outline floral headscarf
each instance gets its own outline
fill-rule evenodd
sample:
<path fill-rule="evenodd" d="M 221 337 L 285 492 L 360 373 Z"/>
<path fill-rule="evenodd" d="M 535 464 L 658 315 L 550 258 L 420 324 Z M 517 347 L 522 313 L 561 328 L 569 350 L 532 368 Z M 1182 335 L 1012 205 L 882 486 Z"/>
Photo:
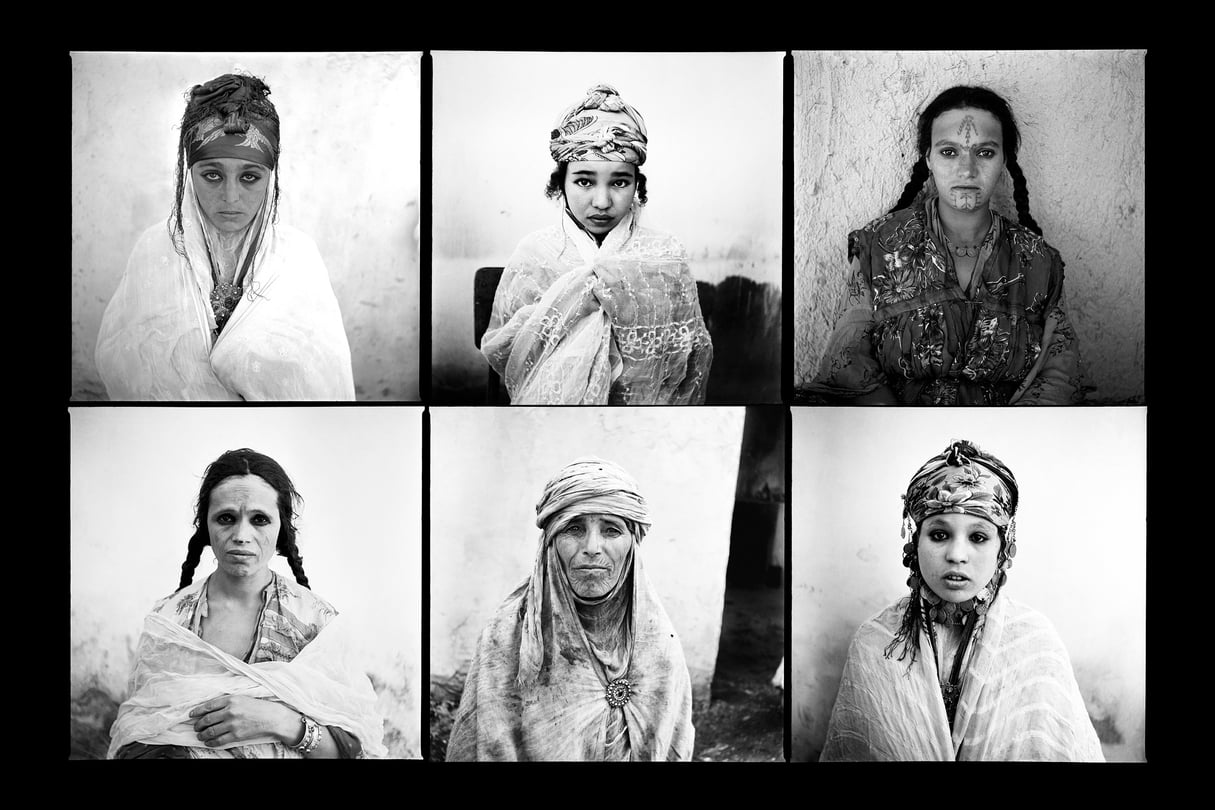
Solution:
<path fill-rule="evenodd" d="M 586 98 L 566 110 L 555 124 L 550 134 L 550 154 L 557 163 L 580 161 L 610 161 L 631 163 L 640 166 L 646 161 L 648 137 L 644 120 L 638 110 L 622 100 L 615 88 L 601 83 L 589 89 Z"/>
<path fill-rule="evenodd" d="M 1001 529 L 1008 528 L 1015 514 L 1018 495 L 1016 481 L 1010 469 L 996 458 L 981 451 L 968 441 L 954 441 L 945 451 L 929 460 L 913 477 L 904 496 L 904 515 L 918 527 L 926 517 L 943 513 L 966 514 L 986 519 Z"/>

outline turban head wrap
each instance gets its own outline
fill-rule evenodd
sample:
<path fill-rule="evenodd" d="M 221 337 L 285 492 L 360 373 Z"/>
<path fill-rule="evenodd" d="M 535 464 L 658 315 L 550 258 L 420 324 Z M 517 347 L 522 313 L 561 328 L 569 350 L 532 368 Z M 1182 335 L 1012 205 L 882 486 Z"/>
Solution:
<path fill-rule="evenodd" d="M 621 517 L 636 527 L 637 541 L 641 540 L 651 521 L 645 500 L 640 493 L 637 483 L 628 472 L 613 462 L 593 457 L 582 457 L 562 469 L 548 482 L 536 507 L 537 515 L 536 523 L 544 532 L 546 543 L 575 517 L 587 514 L 609 514 Z"/>
<path fill-rule="evenodd" d="M 996 458 L 983 452 L 967 441 L 954 441 L 946 450 L 929 460 L 913 477 L 904 496 L 904 518 L 910 518 L 917 527 L 925 518 L 942 513 L 966 514 L 986 519 L 1001 529 L 1008 528 L 1015 514 L 1018 497 L 1017 483 L 1010 469 Z"/>
<path fill-rule="evenodd" d="M 640 166 L 646 159 L 648 137 L 644 120 L 636 109 L 621 99 L 617 91 L 609 85 L 601 84 L 590 88 L 585 99 L 567 109 L 556 122 L 550 134 L 550 154 L 557 163 L 580 161 L 610 161 L 631 163 Z"/>
<path fill-rule="evenodd" d="M 201 160 L 217 158 L 235 158 L 260 163 L 271 168 L 276 167 L 279 150 L 279 120 L 273 104 L 268 100 L 269 87 L 257 77 L 228 74 L 192 88 L 187 108 L 187 120 L 192 120 L 185 138 L 186 162 L 189 167 Z"/>

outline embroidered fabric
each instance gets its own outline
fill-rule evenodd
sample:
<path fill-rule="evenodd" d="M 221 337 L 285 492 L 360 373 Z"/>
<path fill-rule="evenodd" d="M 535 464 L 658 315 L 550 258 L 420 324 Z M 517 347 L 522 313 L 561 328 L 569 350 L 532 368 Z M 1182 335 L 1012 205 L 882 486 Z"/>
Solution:
<path fill-rule="evenodd" d="M 919 655 L 913 663 L 883 653 L 899 629 L 906 606 L 905 597 L 861 625 L 851 643 L 820 761 L 869 760 L 894 761 L 951 760 L 994 761 L 1104 761 L 1103 753 L 1074 676 L 1067 651 L 1048 618 L 1002 593 L 983 617 L 963 670 L 953 724 L 951 729 L 942 691 L 936 655 Z M 934 649 L 930 639 L 922 638 L 921 649 Z"/>
<path fill-rule="evenodd" d="M 982 242 L 968 289 L 961 288 L 935 214 L 935 199 L 881 217 L 849 235 L 850 279 L 840 314 L 817 374 L 807 391 L 831 400 L 852 398 L 888 387 L 903 405 L 1069 404 L 1083 400 L 1084 391 L 1077 339 L 1068 317 L 1064 291 L 1064 264 L 1058 252 L 1039 236 L 993 211 L 992 239 Z"/>
<path fill-rule="evenodd" d="M 640 227 L 631 212 L 606 236 L 601 247 L 564 212 L 559 226 L 532 233 L 521 242 L 505 267 L 481 349 L 489 364 L 503 377 L 513 404 L 702 404 L 714 349 L 700 310 L 696 286 L 683 245 L 667 234 Z"/>
<path fill-rule="evenodd" d="M 204 229 L 191 178 L 187 172 L 182 214 L 183 231 L 180 256 L 163 223 L 148 228 L 137 242 L 118 286 L 103 315 L 96 348 L 96 364 L 111 400 L 354 400 L 354 388 L 349 345 L 325 265 L 312 239 L 291 227 L 265 222 L 251 269 L 243 280 L 244 294 L 237 300 L 221 333 L 210 301 L 214 286 Z"/>

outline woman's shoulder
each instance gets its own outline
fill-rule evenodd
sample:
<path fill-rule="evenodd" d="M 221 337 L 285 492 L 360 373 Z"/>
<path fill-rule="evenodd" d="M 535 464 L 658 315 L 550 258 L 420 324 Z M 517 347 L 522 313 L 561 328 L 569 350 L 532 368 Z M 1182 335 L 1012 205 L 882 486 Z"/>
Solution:
<path fill-rule="evenodd" d="M 998 213 L 1003 223 L 1002 237 L 1013 253 L 1027 260 L 1039 259 L 1049 261 L 1060 258 L 1059 252 L 1047 242 L 1045 238 L 1016 221 Z"/>
<path fill-rule="evenodd" d="M 206 583 L 207 579 L 204 577 L 160 599 L 154 604 L 151 612 L 165 617 L 177 622 L 188 621 L 198 603 Z"/>
<path fill-rule="evenodd" d="M 879 642 L 883 648 L 897 632 L 902 623 L 903 616 L 907 606 L 907 597 L 902 597 L 882 608 L 860 624 L 854 634 L 853 641 L 854 646 L 859 645 L 863 646 L 870 642 Z"/>
<path fill-rule="evenodd" d="M 276 573 L 273 585 L 276 589 L 280 605 L 304 621 L 311 622 L 322 627 L 338 615 L 339 611 L 327 600 L 290 578 Z"/>
<path fill-rule="evenodd" d="M 918 224 L 922 225 L 927 222 L 925 209 L 922 204 L 916 204 L 909 207 L 885 213 L 873 219 L 851 233 L 856 234 L 869 234 L 880 235 L 892 233 L 911 224 Z"/>
<path fill-rule="evenodd" d="M 1058 637 L 1054 624 L 1045 614 L 1030 606 L 1010 596 L 1002 595 L 998 601 L 1004 601 L 1005 626 L 1013 628 L 1021 632 L 1038 634 L 1043 633 Z"/>

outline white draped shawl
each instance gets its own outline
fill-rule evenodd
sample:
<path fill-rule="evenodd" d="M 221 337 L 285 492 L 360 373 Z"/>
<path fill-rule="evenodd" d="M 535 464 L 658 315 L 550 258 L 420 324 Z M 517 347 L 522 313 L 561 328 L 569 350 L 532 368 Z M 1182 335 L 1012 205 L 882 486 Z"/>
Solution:
<path fill-rule="evenodd" d="M 564 213 L 560 225 L 532 233 L 521 241 L 504 269 L 481 350 L 490 364 L 503 378 L 513 404 L 702 404 L 713 354 L 712 344 L 700 309 L 696 283 L 690 273 L 686 251 L 675 237 L 638 226 L 631 211 L 599 244 Z"/>
<path fill-rule="evenodd" d="M 579 620 L 567 587 L 551 566 L 560 564 L 552 547 L 539 551 L 533 576 L 513 592 L 498 609 L 480 637 L 452 729 L 446 757 L 447 761 L 544 761 L 565 760 L 598 761 L 606 758 L 612 708 L 604 697 L 608 679 Z M 632 760 L 690 760 L 695 734 L 691 721 L 691 683 L 681 646 L 671 623 L 643 569 L 636 544 L 633 549 L 633 622 L 632 645 L 625 670 L 636 691 L 623 708 Z M 521 659 L 539 662 L 535 680 L 519 677 Z"/>
<path fill-rule="evenodd" d="M 244 282 L 244 293 L 217 339 L 212 335 L 216 324 L 210 301 L 213 283 L 206 241 L 189 176 L 182 205 L 184 257 L 178 253 L 164 223 L 144 231 L 130 256 L 125 272 L 103 315 L 96 348 L 96 364 L 111 400 L 354 400 L 354 389 L 349 344 L 325 265 L 313 240 L 296 229 L 266 222 L 252 267 Z"/>
<path fill-rule="evenodd" d="M 291 662 L 273 661 L 249 664 L 222 651 L 166 617 L 153 613 L 146 617 L 129 686 L 129 696 L 121 706 L 112 730 L 108 757 L 112 759 L 122 747 L 133 742 L 194 747 L 204 756 L 240 745 L 246 753 L 270 757 L 299 756 L 269 736 L 209 749 L 199 740 L 188 712 L 202 702 L 225 695 L 238 695 L 279 701 L 327 726 L 338 726 L 359 739 L 364 757 L 384 757 L 383 722 L 376 708 L 376 695 L 366 674 L 349 666 L 350 639 L 345 636 L 342 616 L 333 618 Z"/>
<path fill-rule="evenodd" d="M 898 661 L 899 649 L 888 659 L 883 652 L 899 628 L 907 600 L 897 602 L 860 626 L 852 641 L 820 761 L 859 760 L 908 761 L 939 760 L 1006 761 L 1103 761 L 1104 756 L 1077 685 L 1066 649 L 1047 617 L 1002 594 L 993 602 L 961 680 L 961 693 L 951 733 L 939 685 L 936 661 L 927 634 L 921 635 L 920 652 L 908 671 L 908 659 Z"/>

